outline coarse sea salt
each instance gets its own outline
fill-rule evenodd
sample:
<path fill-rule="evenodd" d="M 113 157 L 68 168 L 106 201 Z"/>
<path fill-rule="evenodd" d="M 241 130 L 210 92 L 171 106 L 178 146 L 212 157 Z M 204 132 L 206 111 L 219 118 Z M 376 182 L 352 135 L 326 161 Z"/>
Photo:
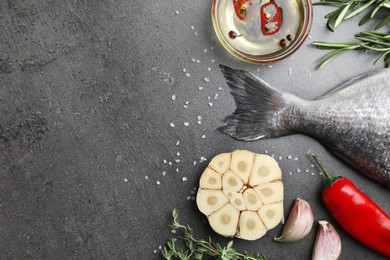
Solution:
<path fill-rule="evenodd" d="M 156 184 L 159 185 L 161 184 L 160 181 L 156 181 Z"/>
<path fill-rule="evenodd" d="M 171 99 L 174 101 L 176 100 L 176 95 L 172 95 Z"/>
<path fill-rule="evenodd" d="M 202 135 L 201 138 L 204 139 L 206 138 L 206 135 Z"/>
<path fill-rule="evenodd" d="M 205 82 L 209 82 L 209 78 L 205 77 L 204 80 Z"/>
<path fill-rule="evenodd" d="M 183 122 L 184 126 L 189 126 L 189 122 L 184 122 L 184 124 Z"/>
<path fill-rule="evenodd" d="M 208 102 L 209 106 L 211 106 L 212 108 L 213 104 L 214 103 L 209 102 L 209 104 Z"/>
<path fill-rule="evenodd" d="M 148 176 L 145 176 L 145 179 L 148 179 Z"/>
<path fill-rule="evenodd" d="M 126 178 L 124 178 L 124 182 L 128 182 L 128 179 Z"/>
<path fill-rule="evenodd" d="M 184 182 L 187 181 L 187 177 L 182 177 L 182 181 Z"/>
<path fill-rule="evenodd" d="M 203 51 L 204 53 L 208 53 L 206 52 L 209 50 L 205 49 Z"/>
<path fill-rule="evenodd" d="M 218 97 L 219 96 L 218 93 L 214 95 L 214 99 L 215 101 Z"/>
<path fill-rule="evenodd" d="M 167 160 L 165 159 L 163 159 L 163 163 L 166 164 L 167 162 Z"/>
<path fill-rule="evenodd" d="M 177 152 L 177 156 L 180 156 L 180 152 Z"/>
<path fill-rule="evenodd" d="M 179 13 L 178 9 L 177 11 L 176 9 L 175 14 L 178 15 Z"/>
<path fill-rule="evenodd" d="M 202 117 L 198 115 L 197 118 L 199 121 L 200 119 L 201 121 Z"/>
<path fill-rule="evenodd" d="M 196 29 L 195 28 L 192 24 L 190 28 L 192 29 L 190 30 L 192 30 Z"/>
<path fill-rule="evenodd" d="M 212 68 L 208 67 L 208 71 L 211 71 L 211 69 Z"/>
<path fill-rule="evenodd" d="M 201 121 L 196 122 L 200 125 L 201 123 Z"/>
<path fill-rule="evenodd" d="M 186 77 L 190 77 L 190 73 L 186 73 L 186 75 L 185 73 Z"/>
<path fill-rule="evenodd" d="M 166 171 L 163 171 L 162 174 L 164 177 L 166 175 Z"/>
<path fill-rule="evenodd" d="M 179 172 L 179 168 L 176 168 L 176 172 Z"/>
<path fill-rule="evenodd" d="M 176 145 L 177 147 L 180 143 L 179 139 L 176 143 Z"/>
<path fill-rule="evenodd" d="M 171 122 L 170 125 L 171 127 L 175 127 L 175 124 Z"/>
<path fill-rule="evenodd" d="M 199 90 L 203 90 L 203 87 L 198 87 Z"/>

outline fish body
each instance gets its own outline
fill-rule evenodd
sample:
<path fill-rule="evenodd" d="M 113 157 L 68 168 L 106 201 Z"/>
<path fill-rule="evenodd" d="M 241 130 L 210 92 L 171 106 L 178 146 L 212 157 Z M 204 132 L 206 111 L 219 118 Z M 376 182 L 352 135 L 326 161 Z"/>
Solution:
<path fill-rule="evenodd" d="M 221 69 L 226 79 L 237 106 L 234 113 L 224 119 L 225 125 L 219 128 L 220 131 L 238 140 L 249 141 L 265 138 L 273 138 L 298 133 L 308 135 L 316 139 L 336 155 L 361 172 L 381 183 L 390 187 L 390 69 L 384 69 L 352 79 L 338 87 L 319 97 L 314 100 L 305 100 L 272 87 L 262 80 L 249 72 L 229 68 L 221 65 Z"/>

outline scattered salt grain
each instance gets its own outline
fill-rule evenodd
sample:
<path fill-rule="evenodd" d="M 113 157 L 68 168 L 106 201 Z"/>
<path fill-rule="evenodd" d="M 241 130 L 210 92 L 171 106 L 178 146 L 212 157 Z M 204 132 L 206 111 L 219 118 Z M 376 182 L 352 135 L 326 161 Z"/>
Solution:
<path fill-rule="evenodd" d="M 196 193 L 195 190 L 191 190 L 190 193 L 190 194 L 194 195 Z"/>
<path fill-rule="evenodd" d="M 162 174 L 164 177 L 166 175 L 166 171 L 163 171 Z"/>
<path fill-rule="evenodd" d="M 159 185 L 160 185 L 160 181 L 156 181 L 156 184 Z"/>
<path fill-rule="evenodd" d="M 178 163 L 180 162 L 180 159 L 175 159 L 175 162 Z"/>
<path fill-rule="evenodd" d="M 257 68 L 257 72 L 260 72 L 260 68 Z"/>
<path fill-rule="evenodd" d="M 171 127 L 175 127 L 175 124 L 171 122 L 170 125 Z"/>
<path fill-rule="evenodd" d="M 307 38 L 312 39 L 312 36 L 310 35 L 307 36 L 309 37 Z"/>
<path fill-rule="evenodd" d="M 192 29 L 190 30 L 192 30 L 196 29 L 195 28 L 192 24 L 190 28 Z"/>
<path fill-rule="evenodd" d="M 310 72 L 308 76 L 311 78 L 312 75 L 311 74 Z"/>
<path fill-rule="evenodd" d="M 187 196 L 187 200 L 190 200 L 191 198 L 191 196 Z"/>
<path fill-rule="evenodd" d="M 294 58 L 295 57 L 291 56 L 291 60 L 294 60 Z"/>
<path fill-rule="evenodd" d="M 210 102 L 209 104 L 208 102 L 209 106 L 213 106 L 213 103 Z"/>
<path fill-rule="evenodd" d="M 187 177 L 182 177 L 182 181 L 184 182 L 187 181 Z"/>
<path fill-rule="evenodd" d="M 209 50 L 205 49 L 203 51 L 204 53 L 208 53 L 206 52 Z"/>
<path fill-rule="evenodd" d="M 291 75 L 292 74 L 292 70 L 291 66 L 288 70 L 288 75 Z"/>
<path fill-rule="evenodd" d="M 276 156 L 273 154 L 270 156 L 273 158 Z"/>
<path fill-rule="evenodd" d="M 197 36 L 198 36 L 198 33 L 197 32 L 193 33 Z"/>
<path fill-rule="evenodd" d="M 180 156 L 180 152 L 177 152 L 177 156 Z"/>
<path fill-rule="evenodd" d="M 206 158 L 202 156 L 201 159 L 201 161 L 206 161 L 207 159 Z"/>
<path fill-rule="evenodd" d="M 268 154 L 268 152 L 269 151 L 265 150 L 265 154 Z"/>
<path fill-rule="evenodd" d="M 153 253 L 156 254 L 157 252 L 157 250 L 153 250 Z"/>
<path fill-rule="evenodd" d="M 148 179 L 148 176 L 145 176 L 145 179 Z"/>
<path fill-rule="evenodd" d="M 280 155 L 279 160 L 282 160 L 282 156 L 281 157 Z"/>
<path fill-rule="evenodd" d="M 272 65 L 268 65 L 269 69 L 270 68 L 274 67 Z"/>
<path fill-rule="evenodd" d="M 203 87 L 198 87 L 199 90 L 203 90 Z"/>
<path fill-rule="evenodd" d="M 186 72 L 186 69 L 184 67 L 182 71 L 185 72 Z"/>
<path fill-rule="evenodd" d="M 166 164 L 167 162 L 167 160 L 165 159 L 163 159 L 163 163 Z"/>
<path fill-rule="evenodd" d="M 158 248 L 160 251 L 162 248 L 162 246 L 160 244 Z"/>
<path fill-rule="evenodd" d="M 172 165 L 172 162 L 170 161 L 167 163 L 170 165 Z"/>
<path fill-rule="evenodd" d="M 316 166 L 313 164 L 309 165 L 313 168 Z"/>
<path fill-rule="evenodd" d="M 319 175 L 322 175 L 324 173 L 320 172 L 319 171 Z"/>
<path fill-rule="evenodd" d="M 308 173 L 309 171 L 309 169 L 306 169 L 305 172 Z"/>
<path fill-rule="evenodd" d="M 218 98 L 219 94 L 215 94 L 214 96 L 214 100 L 216 100 Z"/>
<path fill-rule="evenodd" d="M 195 61 L 197 60 L 193 58 L 191 59 L 193 63 L 197 62 Z"/>
<path fill-rule="evenodd" d="M 174 101 L 176 100 L 176 95 L 172 95 L 171 99 Z"/>
<path fill-rule="evenodd" d="M 183 108 L 188 108 L 188 106 L 187 105 L 183 105 Z"/>
<path fill-rule="evenodd" d="M 295 170 L 299 173 L 301 172 L 301 169 L 297 168 L 299 169 Z"/>
<path fill-rule="evenodd" d="M 209 78 L 205 77 L 204 80 L 205 82 L 209 82 Z"/>
<path fill-rule="evenodd" d="M 179 172 L 179 168 L 176 168 L 176 172 Z"/>
<path fill-rule="evenodd" d="M 212 50 L 214 50 L 214 47 L 212 46 L 209 48 Z"/>
<path fill-rule="evenodd" d="M 289 175 L 292 175 L 292 172 L 289 172 Z"/>
<path fill-rule="evenodd" d="M 204 139 L 207 137 L 204 135 L 203 134 L 201 138 Z"/>
<path fill-rule="evenodd" d="M 202 117 L 198 115 L 197 118 L 199 121 L 200 119 L 201 121 Z"/>
<path fill-rule="evenodd" d="M 201 123 L 201 121 L 196 122 L 200 125 Z"/>
<path fill-rule="evenodd" d="M 124 182 L 128 182 L 128 179 L 126 178 L 124 178 Z"/>
<path fill-rule="evenodd" d="M 186 101 L 185 104 L 188 105 L 189 103 L 189 101 Z"/>
<path fill-rule="evenodd" d="M 221 91 L 221 90 L 224 88 L 220 87 L 217 89 Z"/>
<path fill-rule="evenodd" d="M 212 98 L 209 96 L 206 98 L 209 100 Z"/>
<path fill-rule="evenodd" d="M 298 161 L 299 159 L 300 158 L 296 157 L 295 156 L 294 161 Z"/>
<path fill-rule="evenodd" d="M 292 159 L 292 157 L 293 156 L 289 155 L 288 154 L 287 159 L 291 160 L 289 159 Z"/>
<path fill-rule="evenodd" d="M 213 63 L 216 61 L 213 59 L 210 61 Z"/>
<path fill-rule="evenodd" d="M 311 174 L 312 175 L 314 175 L 313 171 Z"/>
<path fill-rule="evenodd" d="M 186 77 L 190 77 L 190 73 L 186 73 L 186 75 L 185 73 Z"/>
<path fill-rule="evenodd" d="M 175 14 L 178 15 L 179 13 L 178 9 L 177 11 L 176 9 Z"/>
<path fill-rule="evenodd" d="M 176 143 L 176 145 L 177 147 L 180 143 L 179 139 Z"/>
<path fill-rule="evenodd" d="M 212 68 L 208 67 L 208 71 L 211 71 L 211 69 Z"/>
<path fill-rule="evenodd" d="M 201 60 L 196 60 L 196 64 L 197 62 L 199 65 L 200 61 Z"/>
<path fill-rule="evenodd" d="M 197 163 L 197 161 L 195 161 L 194 160 L 193 165 L 196 165 Z"/>
<path fill-rule="evenodd" d="M 171 230 L 171 231 L 174 235 L 176 232 L 176 230 Z"/>
<path fill-rule="evenodd" d="M 189 122 L 184 122 L 184 124 L 183 122 L 184 126 L 189 126 Z"/>

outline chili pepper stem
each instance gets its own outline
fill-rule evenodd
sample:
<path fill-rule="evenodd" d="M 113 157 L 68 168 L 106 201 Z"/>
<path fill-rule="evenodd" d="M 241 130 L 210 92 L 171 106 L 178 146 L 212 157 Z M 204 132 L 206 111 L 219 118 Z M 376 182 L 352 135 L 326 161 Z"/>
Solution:
<path fill-rule="evenodd" d="M 340 176 L 334 177 L 325 167 L 320 160 L 319 160 L 315 154 L 312 154 L 313 159 L 314 159 L 324 173 L 327 178 L 328 182 L 329 180 L 329 185 L 332 186 L 335 182 L 341 178 L 343 178 Z"/>

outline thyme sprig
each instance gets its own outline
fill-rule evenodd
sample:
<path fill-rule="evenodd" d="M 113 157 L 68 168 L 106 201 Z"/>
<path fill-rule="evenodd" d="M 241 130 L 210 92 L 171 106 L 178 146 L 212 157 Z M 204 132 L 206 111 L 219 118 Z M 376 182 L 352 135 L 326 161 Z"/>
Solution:
<path fill-rule="evenodd" d="M 376 64 L 379 60 L 384 60 L 386 68 L 390 66 L 390 34 L 375 32 L 362 32 L 354 36 L 359 42 L 345 43 L 330 43 L 326 42 L 316 41 L 312 43 L 315 46 L 320 49 L 324 49 L 333 50 L 324 56 L 319 60 L 319 68 L 321 68 L 334 59 L 344 53 L 348 52 L 352 50 L 362 50 L 366 52 L 371 51 L 376 52 L 380 54 L 373 64 Z"/>
<path fill-rule="evenodd" d="M 162 254 L 165 259 L 179 259 L 183 260 L 196 259 L 201 260 L 205 254 L 215 259 L 228 260 L 236 260 L 240 259 L 247 260 L 266 260 L 265 256 L 261 254 L 251 255 L 247 252 L 241 253 L 236 250 L 233 246 L 233 241 L 231 241 L 224 247 L 218 243 L 213 243 L 210 238 L 207 240 L 195 237 L 192 228 L 188 225 L 184 225 L 179 222 L 178 217 L 179 213 L 177 209 L 174 209 L 172 213 L 173 219 L 173 223 L 169 226 L 174 230 L 181 230 L 184 236 L 179 236 L 176 238 L 169 239 L 166 246 L 162 250 Z M 184 248 L 181 248 L 177 240 L 180 239 L 184 242 Z"/>
<path fill-rule="evenodd" d="M 327 25 L 330 30 L 333 31 L 340 25 L 342 21 L 346 20 L 358 15 L 367 10 L 369 12 L 360 20 L 359 25 L 363 25 L 375 17 L 381 21 L 375 26 L 374 30 L 378 30 L 384 26 L 390 24 L 390 0 L 322 0 L 324 1 L 312 3 L 315 5 L 327 5 L 338 6 L 339 8 L 329 13 L 324 17 L 328 19 L 327 21 Z"/>

